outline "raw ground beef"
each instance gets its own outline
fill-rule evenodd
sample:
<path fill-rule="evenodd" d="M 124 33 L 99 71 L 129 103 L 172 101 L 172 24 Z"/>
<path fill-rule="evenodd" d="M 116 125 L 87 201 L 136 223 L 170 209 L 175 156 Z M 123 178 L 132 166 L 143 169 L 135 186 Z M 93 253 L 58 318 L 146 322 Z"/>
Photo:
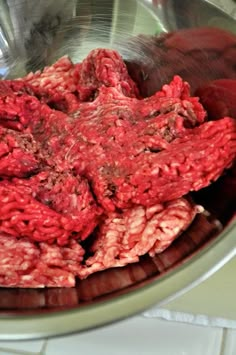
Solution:
<path fill-rule="evenodd" d="M 39 171 L 40 167 L 40 159 L 39 146 L 32 136 L 32 135 L 24 133 L 19 134 L 14 131 L 0 126 L 0 177 L 26 177 Z"/>
<path fill-rule="evenodd" d="M 19 82 L 15 81 L 6 81 L 0 81 L 0 122 L 1 126 L 19 131 L 23 131 L 27 126 L 30 121 L 36 114 L 37 118 L 40 113 L 40 103 L 36 97 L 32 96 L 31 90 L 23 84 Z"/>
<path fill-rule="evenodd" d="M 131 37 L 130 42 L 128 45 L 129 51 L 135 53 L 134 59 L 126 64 L 132 77 L 139 87 L 141 95 L 145 97 L 152 95 L 161 88 L 164 84 L 169 82 L 176 74 L 180 76 L 189 83 L 193 94 L 197 88 L 217 79 L 236 79 L 236 72 L 235 68 L 236 58 L 236 35 L 222 29 L 214 27 L 200 27 L 198 28 L 189 28 L 183 29 L 169 33 L 164 33 L 159 36 L 142 35 L 137 37 Z"/>
<path fill-rule="evenodd" d="M 0 209 L 0 231 L 4 232 L 17 237 L 27 237 L 33 241 L 47 241 L 51 243 L 55 241 L 60 245 L 65 245 L 71 236 L 78 239 L 84 239 L 90 235 L 98 223 L 98 218 L 101 213 L 101 209 L 97 207 L 86 180 L 74 176 L 68 173 L 61 174 L 49 171 L 45 171 L 28 179 L 15 179 L 11 182 L 7 181 L 0 182 L 0 198 L 1 202 Z"/>
<path fill-rule="evenodd" d="M 116 88 L 102 87 L 97 98 L 93 102 L 81 104 L 80 110 L 73 114 L 73 118 L 69 120 L 66 115 L 63 122 L 53 111 L 44 122 L 40 121 L 40 130 L 37 120 L 29 123 L 29 129 L 36 138 L 50 154 L 59 170 L 74 169 L 89 180 L 98 201 L 107 212 L 112 211 L 116 208 L 129 208 L 134 204 L 148 206 L 181 197 L 189 192 L 207 186 L 221 175 L 224 169 L 230 165 L 235 155 L 236 137 L 235 139 L 236 121 L 230 118 L 225 118 L 216 122 L 204 122 L 206 114 L 196 98 L 190 97 L 188 85 L 182 81 L 178 76 L 169 85 L 165 85 L 162 91 L 149 98 L 142 100 L 124 97 Z M 63 134 L 59 135 L 62 124 L 64 127 Z"/>
<path fill-rule="evenodd" d="M 165 250 L 191 223 L 197 213 L 203 210 L 184 195 L 207 186 L 232 165 L 236 151 L 236 126 L 234 118 L 224 117 L 217 121 L 206 122 L 207 114 L 198 98 L 190 96 L 190 86 L 178 76 L 151 97 L 141 99 L 136 85 L 129 76 L 127 69 L 119 54 L 112 50 L 98 49 L 91 52 L 82 63 L 74 64 L 66 57 L 60 58 L 55 64 L 25 78 L 11 81 L 7 80 L 0 83 L 0 207 L 0 285 L 14 287 L 73 286 L 76 277 L 83 278 L 97 271 L 138 261 L 140 256 L 148 253 L 152 256 Z"/>
<path fill-rule="evenodd" d="M 207 186 L 221 175 L 225 168 L 230 167 L 235 156 L 236 144 L 236 121 L 230 118 L 225 118 L 216 122 L 208 122 L 196 128 L 174 140 L 171 144 L 166 144 L 166 149 L 160 148 L 159 142 L 155 148 L 151 149 L 143 144 L 138 147 L 139 149 L 135 155 L 130 154 L 127 158 L 127 152 L 129 152 L 129 143 L 136 145 L 139 142 L 131 140 L 132 134 L 127 143 L 127 150 L 125 144 L 118 149 L 117 148 L 118 156 L 113 149 L 102 159 L 97 158 L 100 164 L 96 165 L 96 161 L 92 161 L 87 167 L 88 175 L 92 182 L 94 190 L 98 200 L 106 210 L 114 210 L 115 207 L 122 208 L 126 208 L 130 207 L 134 204 L 146 206 L 171 200 L 182 196 L 186 194 L 190 191 L 196 191 Z"/>
<path fill-rule="evenodd" d="M 35 95 L 41 99 L 41 101 L 47 103 L 55 108 L 68 113 L 75 111 L 78 107 L 79 102 L 92 101 L 97 95 L 100 87 L 104 85 L 108 87 L 115 87 L 121 91 L 125 96 L 135 97 L 139 94 L 136 86 L 129 76 L 125 65 L 119 54 L 115 51 L 103 49 L 97 49 L 90 52 L 87 58 L 81 63 L 77 64 L 73 64 L 67 56 L 63 57 L 50 67 L 46 67 L 42 72 L 30 73 L 23 79 L 23 82 L 29 84 Z"/>
<path fill-rule="evenodd" d="M 79 272 L 83 258 L 84 252 L 83 248 L 74 240 L 70 240 L 67 246 L 63 247 L 52 245 L 42 242 L 37 244 L 32 242 L 27 238 L 20 239 L 1 233 L 0 236 L 0 286 L 11 287 L 27 287 L 31 288 L 38 287 L 73 287 L 75 284 L 75 277 Z"/>
<path fill-rule="evenodd" d="M 204 211 L 201 207 L 193 205 L 186 199 L 182 198 L 163 204 L 159 204 L 149 207 L 137 206 L 121 212 L 114 212 L 109 215 L 100 226 L 91 249 L 94 254 L 86 260 L 86 266 L 80 269 L 79 276 L 83 278 L 94 272 L 114 267 L 118 267 L 139 261 L 139 257 L 147 253 L 151 256 L 160 253 L 166 249 L 180 233 L 186 229 L 192 221 L 197 213 Z"/>
<path fill-rule="evenodd" d="M 218 119 L 227 116 L 231 117 L 236 118 L 236 104 L 235 106 L 236 98 L 236 80 L 230 79 L 220 79 L 211 82 L 201 87 L 196 91 L 196 95 L 199 96 L 201 101 L 208 113 L 208 117 L 211 119 Z"/>

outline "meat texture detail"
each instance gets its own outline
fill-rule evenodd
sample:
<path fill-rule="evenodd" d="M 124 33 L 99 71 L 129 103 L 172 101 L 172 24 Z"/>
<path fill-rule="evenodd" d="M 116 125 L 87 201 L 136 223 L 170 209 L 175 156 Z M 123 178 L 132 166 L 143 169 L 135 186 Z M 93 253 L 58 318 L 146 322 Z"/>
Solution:
<path fill-rule="evenodd" d="M 194 218 L 196 214 L 203 211 L 201 207 L 195 205 L 183 198 L 182 198 L 163 204 L 159 204 L 149 207 L 137 206 L 131 209 L 125 210 L 121 213 L 111 213 L 105 220 L 98 231 L 92 246 L 92 256 L 86 260 L 86 267 L 82 267 L 80 271 L 79 276 L 83 278 L 94 272 L 113 267 L 119 267 L 131 263 L 139 261 L 139 257 L 148 253 L 151 256 L 162 252 L 187 228 Z"/>
<path fill-rule="evenodd" d="M 207 113 L 197 97 L 191 96 L 189 84 L 176 75 L 172 81 L 150 97 L 142 98 L 136 85 L 129 75 L 125 63 L 117 52 L 105 49 L 95 49 L 80 63 L 75 64 L 67 57 L 61 58 L 53 65 L 35 73 L 29 73 L 25 78 L 1 81 L 0 88 L 0 285 L 12 287 L 73 287 L 77 278 L 84 278 L 95 272 L 136 262 L 145 254 L 152 256 L 165 250 L 191 223 L 197 213 L 202 212 L 203 208 L 195 205 L 188 194 L 192 191 L 197 191 L 217 180 L 225 170 L 231 167 L 236 155 L 236 120 L 230 117 L 221 117 L 216 121 L 210 121 Z"/>

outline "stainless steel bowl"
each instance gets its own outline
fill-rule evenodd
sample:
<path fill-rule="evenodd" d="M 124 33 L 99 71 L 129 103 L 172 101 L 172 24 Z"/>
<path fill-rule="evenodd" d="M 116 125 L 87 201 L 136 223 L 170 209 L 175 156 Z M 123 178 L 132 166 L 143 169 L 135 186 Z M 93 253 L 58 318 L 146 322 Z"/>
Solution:
<path fill-rule="evenodd" d="M 163 253 L 153 258 L 145 257 L 138 263 L 119 269 L 113 269 L 98 273 L 81 282 L 73 289 L 54 289 L 38 290 L 0 289 L 0 339 L 24 339 L 65 334 L 84 330 L 109 323 L 139 312 L 154 304 L 161 305 L 204 280 L 235 255 L 236 222 L 234 217 L 236 202 L 236 171 L 232 170 L 209 188 L 195 195 L 195 199 L 204 205 L 209 213 L 198 217 L 190 228 Z M 162 32 L 167 33 L 177 30 L 206 26 L 222 27 L 236 34 L 236 24 L 235 20 L 217 8 L 202 0 L 161 0 L 157 1 L 119 0 L 70 0 L 40 0 L 36 1 L 22 0 L 1 0 L 0 5 L 0 74 L 2 78 L 14 78 L 38 69 L 52 62 L 61 56 L 67 54 L 75 61 L 81 61 L 92 48 L 101 47 L 117 49 L 125 58 L 131 75 L 137 80 L 145 95 L 149 95 L 172 77 L 178 70 L 174 62 L 166 69 L 167 62 L 163 53 L 163 41 L 149 36 L 159 36 Z M 217 37 L 213 41 L 218 50 L 207 51 L 207 38 L 202 38 L 197 54 L 204 58 L 204 62 L 197 57 L 193 41 L 181 58 L 183 64 L 191 59 L 191 65 L 185 67 L 180 74 L 191 82 L 193 87 L 207 80 L 222 77 L 236 77 L 236 54 L 231 66 L 225 62 Z M 175 47 L 178 51 L 178 40 Z"/>

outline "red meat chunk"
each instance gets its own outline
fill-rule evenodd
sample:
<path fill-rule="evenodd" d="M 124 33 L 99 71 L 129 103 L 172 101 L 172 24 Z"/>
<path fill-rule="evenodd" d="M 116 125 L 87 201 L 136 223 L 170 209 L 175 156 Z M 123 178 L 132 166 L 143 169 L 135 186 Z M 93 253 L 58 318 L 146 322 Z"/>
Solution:
<path fill-rule="evenodd" d="M 133 81 L 128 74 L 127 69 L 120 55 L 116 51 L 104 49 L 96 49 L 91 51 L 85 60 L 82 62 L 79 77 L 78 88 L 79 96 L 82 102 L 97 96 L 98 90 L 102 86 L 111 87 L 115 87 L 127 97 L 138 97 L 138 90 L 136 85 Z"/>
<path fill-rule="evenodd" d="M 197 191 L 202 188 L 207 186 L 221 175 L 225 169 L 230 167 L 236 156 L 236 121 L 231 118 L 225 118 L 220 120 L 208 122 L 198 127 L 191 130 L 186 134 L 172 142 L 166 149 L 156 153 L 149 152 L 141 153 L 134 157 L 124 157 L 125 153 L 119 152 L 119 160 L 113 154 L 113 159 L 106 160 L 106 164 L 97 168 L 92 165 L 90 174 L 94 184 L 94 190 L 98 199 L 104 207 L 108 209 L 115 205 L 120 208 L 127 208 L 134 204 L 140 204 L 144 206 L 149 206 L 155 203 L 160 203 L 181 197 L 190 191 Z"/>
<path fill-rule="evenodd" d="M 216 180 L 226 168 L 230 166 L 235 157 L 236 147 L 235 142 L 236 122 L 229 117 L 216 122 L 207 122 L 195 128 L 184 128 L 184 118 L 175 113 L 170 113 L 157 115 L 154 119 L 132 122 L 133 115 L 126 110 L 115 107 L 113 117 L 111 113 L 112 108 L 104 106 L 100 115 L 89 115 L 89 119 L 81 115 L 76 124 L 79 133 L 77 137 L 71 140 L 69 148 L 65 143 L 61 159 L 57 154 L 58 166 L 65 156 L 68 164 L 76 168 L 78 172 L 87 176 L 91 183 L 96 197 L 105 210 L 112 211 L 115 207 L 122 208 L 128 208 L 135 204 L 146 206 L 178 198 L 191 191 L 196 191 Z M 122 116 L 117 117 L 120 112 Z"/>
<path fill-rule="evenodd" d="M 195 216 L 201 209 L 183 196 L 192 191 L 196 191 L 216 180 L 227 168 L 231 167 L 236 155 L 236 122 L 233 118 L 227 117 L 214 121 L 206 122 L 206 112 L 197 97 L 191 97 L 189 85 L 178 76 L 149 98 L 141 99 L 136 86 L 128 74 L 127 69 L 119 54 L 110 50 L 101 49 L 92 51 L 82 63 L 74 64 L 65 56 L 52 66 L 22 79 L 0 82 L 0 178 L 0 257 L 0 285 L 13 287 L 74 286 L 75 277 L 85 278 L 93 272 L 138 261 L 140 256 L 148 253 L 152 256 L 165 250 L 179 234 L 189 226 Z M 175 34 L 160 39 L 170 51 L 174 50 Z M 179 53 L 184 52 L 189 45 L 188 38 L 180 43 Z M 84 250 L 79 244 L 88 237 Z M 230 36 L 228 40 L 227 52 L 232 46 Z"/>
<path fill-rule="evenodd" d="M 73 222 L 76 226 L 76 230 L 79 234 L 80 239 L 84 239 L 90 235 L 98 224 L 99 218 L 102 212 L 102 208 L 98 207 L 93 197 L 86 179 L 83 179 L 78 176 L 73 176 L 70 172 L 58 173 L 51 171 L 44 171 L 39 174 L 34 176 L 27 180 L 14 179 L 15 186 L 21 188 L 27 187 L 31 189 L 31 193 L 37 201 L 39 201 L 53 210 L 73 220 Z M 63 239 L 60 239 L 60 243 L 62 243 Z"/>
<path fill-rule="evenodd" d="M 0 231 L 16 237 L 26 237 L 33 241 L 47 241 L 52 242 L 56 239 L 62 240 L 63 242 L 68 239 L 70 235 L 75 229 L 75 225 L 72 220 L 63 216 L 37 201 L 33 196 L 32 198 L 31 189 L 24 186 L 16 187 L 14 183 L 6 182 L 0 182 L 0 198 L 1 202 L 0 209 L 1 216 L 0 217 Z"/>
<path fill-rule="evenodd" d="M 221 29 L 208 27 L 203 27 L 201 28 L 183 29 L 175 32 L 171 35 L 166 37 L 165 45 L 169 48 L 178 48 L 178 50 L 184 53 L 188 52 L 190 50 L 192 51 L 197 50 L 200 48 L 207 50 L 216 50 L 220 51 L 231 46 L 235 44 L 235 37 L 231 32 L 225 31 Z M 215 40 L 217 37 L 217 41 Z"/>
<path fill-rule="evenodd" d="M 118 53 L 111 50 L 101 49 L 97 49 L 92 51 L 82 63 L 74 65 L 68 57 L 63 57 L 50 67 L 46 67 L 42 72 L 30 73 L 22 80 L 30 85 L 35 95 L 41 99 L 41 101 L 46 103 L 62 111 L 70 113 L 78 109 L 79 103 L 85 101 L 92 101 L 97 94 L 101 86 L 116 87 L 126 96 L 135 97 L 139 94 L 136 85 L 128 75 L 126 66 Z"/>
<path fill-rule="evenodd" d="M 87 277 L 89 274 L 109 268 L 123 266 L 127 264 L 139 261 L 140 256 L 148 253 L 152 256 L 165 250 L 173 241 L 182 232 L 190 225 L 196 214 L 200 210 L 185 199 L 182 198 L 165 204 L 158 204 L 148 208 L 142 206 L 138 206 L 124 211 L 120 213 L 116 212 L 110 214 L 101 225 L 91 249 L 94 255 L 86 260 L 87 267 L 83 267 L 79 271 L 80 278 Z"/>
<path fill-rule="evenodd" d="M 45 158 L 49 166 L 54 166 L 56 170 L 60 169 L 62 171 L 66 170 L 67 162 L 67 151 L 73 147 L 74 141 L 74 133 L 75 129 L 74 124 L 74 118 L 69 116 L 64 113 L 50 108 L 45 104 L 41 104 L 40 109 L 36 114 L 36 112 L 29 123 L 27 128 L 27 132 L 30 132 L 40 144 L 42 150 Z M 58 168 L 55 166 L 58 159 L 57 157 L 60 157 L 61 164 Z"/>
<path fill-rule="evenodd" d="M 0 177 L 26 177 L 37 172 L 40 168 L 40 159 L 39 146 L 34 139 L 30 134 L 19 133 L 9 129 L 6 129 L 0 126 Z"/>
<path fill-rule="evenodd" d="M 45 67 L 43 71 L 38 71 L 35 73 L 30 73 L 24 78 L 18 80 L 28 85 L 32 88 L 33 93 L 42 101 L 40 102 L 46 103 L 55 108 L 62 111 L 68 112 L 72 112 L 78 107 L 79 99 L 78 101 L 77 85 L 79 78 L 79 70 L 82 64 L 73 64 L 69 58 L 65 56 L 61 58 L 55 63 L 49 67 Z"/>
<path fill-rule="evenodd" d="M 68 245 L 64 247 L 60 247 L 56 245 L 52 245 L 42 242 L 37 244 L 32 242 L 27 238 L 18 239 L 1 233 L 0 236 L 0 286 L 32 288 L 47 287 L 71 287 L 75 286 L 75 275 L 78 274 L 81 267 L 81 263 L 83 259 L 84 251 L 82 247 L 75 241 L 71 240 Z"/>
<path fill-rule="evenodd" d="M 38 116 L 40 111 L 40 103 L 37 98 L 33 96 L 33 93 L 29 86 L 24 83 L 16 81 L 6 81 L 0 81 L 0 125 L 7 128 L 22 131 L 26 128 L 30 120 L 34 118 L 35 115 Z"/>
<path fill-rule="evenodd" d="M 101 87 L 98 96 L 93 102 L 81 104 L 80 110 L 69 117 L 65 117 L 61 120 L 53 110 L 41 123 L 38 134 L 38 125 L 30 127 L 32 132 L 43 144 L 44 149 L 49 152 L 59 171 L 72 168 L 88 178 L 98 201 L 106 211 L 112 211 L 116 208 L 129 208 L 134 204 L 146 206 L 178 198 L 191 191 L 195 191 L 208 185 L 219 177 L 225 169 L 230 166 L 235 157 L 235 121 L 229 117 L 217 122 L 204 122 L 205 112 L 196 98 L 190 98 L 189 87 L 178 76 L 169 85 L 165 85 L 162 91 L 149 98 L 142 100 L 124 97 L 116 88 L 106 87 Z"/>
<path fill-rule="evenodd" d="M 39 88 L 43 91 L 41 92 L 48 90 L 48 92 L 53 94 L 63 92 L 72 93 L 76 91 L 76 85 L 78 81 L 79 77 L 79 69 L 80 65 L 74 65 L 68 57 L 65 56 L 61 58 L 51 66 L 45 67 L 42 72 L 38 71 L 35 73 L 30 73 L 24 78 L 18 80 L 26 82 L 34 88 L 32 89 Z"/>
<path fill-rule="evenodd" d="M 207 110 L 209 119 L 218 119 L 223 117 L 228 116 L 236 118 L 236 104 L 235 106 L 236 99 L 236 80 L 228 79 L 220 79 L 211 82 L 201 87 L 196 91 L 196 95 L 199 96 L 202 103 L 206 110 Z"/>
<path fill-rule="evenodd" d="M 98 217 L 101 211 L 96 205 L 90 192 L 87 182 L 78 177 L 74 177 L 67 174 L 62 175 L 45 172 L 38 175 L 28 180 L 19 180 L 15 179 L 11 182 L 6 181 L 0 182 L 0 198 L 1 202 L 0 209 L 0 231 L 16 237 L 27 237 L 33 241 L 47 241 L 51 243 L 56 240 L 59 245 L 65 245 L 70 237 L 84 239 L 91 233 L 98 223 Z"/>
<path fill-rule="evenodd" d="M 179 75 L 185 80 L 189 82 L 193 93 L 199 87 L 205 85 L 207 80 L 213 80 L 225 78 L 232 79 L 236 79 L 236 72 L 235 68 L 236 58 L 236 36 L 232 33 L 216 27 L 203 27 L 199 28 L 189 28 L 176 31 L 158 36 L 147 36 L 143 35 L 136 38 L 131 38 L 129 45 L 137 55 L 132 61 L 127 63 L 128 69 L 131 76 L 138 85 L 141 95 L 144 97 L 152 95 L 166 83 L 170 81 L 175 74 Z"/>
<path fill-rule="evenodd" d="M 139 155 L 146 159 L 148 153 L 155 153 L 168 148 L 169 144 L 180 135 L 188 132 L 190 127 L 198 125 L 204 121 L 206 114 L 196 98 L 190 98 L 188 85 L 176 76 L 171 84 L 164 86 L 162 91 L 150 98 L 143 100 L 128 98 L 115 88 L 107 87 L 100 88 L 99 95 L 93 102 L 81 104 L 80 110 L 70 117 L 57 112 L 46 108 L 44 118 L 41 110 L 40 123 L 35 120 L 29 124 L 29 128 L 32 133 L 41 143 L 51 160 L 60 171 L 71 168 L 76 169 L 77 173 L 87 176 L 93 186 L 95 194 L 104 208 L 110 210 L 114 209 L 114 203 L 109 205 L 109 195 L 113 195 L 115 183 L 107 181 L 105 175 L 114 175 L 114 179 L 119 178 L 121 183 L 124 174 L 130 175 Z M 128 205 L 117 203 L 118 207 L 128 207 Z M 104 185 L 104 192 L 100 184 Z M 116 161 L 118 155 L 120 160 Z"/>

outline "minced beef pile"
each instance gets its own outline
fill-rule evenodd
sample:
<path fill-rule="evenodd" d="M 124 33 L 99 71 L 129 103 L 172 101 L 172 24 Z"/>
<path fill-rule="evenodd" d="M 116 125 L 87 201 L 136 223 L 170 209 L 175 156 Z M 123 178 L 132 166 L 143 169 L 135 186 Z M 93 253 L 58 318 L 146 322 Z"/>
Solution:
<path fill-rule="evenodd" d="M 94 272 L 135 262 L 144 254 L 154 255 L 163 251 L 191 224 L 196 214 L 203 211 L 202 207 L 194 204 L 187 193 L 206 187 L 231 166 L 236 154 L 236 120 L 225 116 L 215 121 L 208 121 L 206 112 L 197 97 L 191 97 L 189 85 L 178 76 L 151 97 L 142 98 L 136 85 L 128 74 L 126 66 L 118 53 L 112 50 L 98 49 L 92 51 L 82 63 L 74 64 L 66 57 L 61 58 L 52 66 L 17 80 L 5 80 L 0 82 L 0 247 L 0 286 L 13 287 L 70 287 L 75 285 L 76 278 L 85 278 Z"/>

